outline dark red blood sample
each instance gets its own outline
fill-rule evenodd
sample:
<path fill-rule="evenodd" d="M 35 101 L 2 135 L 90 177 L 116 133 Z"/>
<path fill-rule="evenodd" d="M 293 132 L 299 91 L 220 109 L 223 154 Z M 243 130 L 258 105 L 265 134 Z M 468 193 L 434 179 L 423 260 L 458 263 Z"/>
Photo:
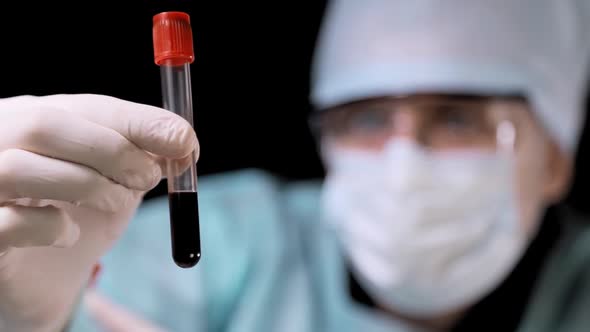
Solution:
<path fill-rule="evenodd" d="M 198 194 L 195 192 L 175 192 L 169 194 L 170 216 L 172 255 L 175 262 L 179 267 L 188 268 L 195 266 L 201 258 L 200 229 L 199 223 Z"/>

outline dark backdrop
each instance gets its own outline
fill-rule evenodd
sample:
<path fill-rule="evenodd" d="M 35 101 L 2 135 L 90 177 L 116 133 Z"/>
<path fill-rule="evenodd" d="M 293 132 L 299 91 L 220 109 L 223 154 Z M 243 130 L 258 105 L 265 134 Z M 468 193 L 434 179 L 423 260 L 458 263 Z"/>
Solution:
<path fill-rule="evenodd" d="M 3 65 L 0 87 L 0 97 L 25 94 L 42 95 L 56 93 L 99 93 L 139 102 L 161 106 L 159 69 L 153 62 L 151 27 L 152 16 L 162 11 L 179 10 L 190 14 L 193 28 L 196 56 L 192 69 L 196 128 L 201 144 L 201 158 L 198 165 L 199 173 L 203 175 L 248 167 L 262 168 L 292 180 L 323 176 L 312 138 L 307 127 L 309 68 L 317 31 L 325 6 L 325 1 L 258 2 L 175 1 L 171 0 L 126 0 L 122 1 L 78 1 L 20 2 L 4 7 L 0 24 L 1 42 L 0 61 Z M 585 212 L 587 188 L 590 180 L 583 171 L 587 168 L 588 135 L 585 133 L 578 163 L 579 169 L 570 201 Z M 166 193 L 163 183 L 147 197 Z"/>

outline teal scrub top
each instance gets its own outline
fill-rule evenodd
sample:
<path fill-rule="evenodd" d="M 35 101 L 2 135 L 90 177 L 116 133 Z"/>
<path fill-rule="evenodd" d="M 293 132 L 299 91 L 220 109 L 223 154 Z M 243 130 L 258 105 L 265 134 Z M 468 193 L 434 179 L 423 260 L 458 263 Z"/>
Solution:
<path fill-rule="evenodd" d="M 343 256 L 333 233 L 320 221 L 319 206 L 320 183 L 313 181 L 292 184 L 259 170 L 245 170 L 231 173 L 202 177 L 199 181 L 199 202 L 201 227 L 202 257 L 199 263 L 191 269 L 182 269 L 176 266 L 171 257 L 168 205 L 166 197 L 146 201 L 135 215 L 123 237 L 103 259 L 103 269 L 96 287 L 113 301 L 171 331 L 180 332 L 210 331 L 215 332 L 316 332 L 346 332 L 351 331 L 374 332 L 423 331 L 406 325 L 352 300 L 349 294 Z M 565 332 L 590 331 L 590 233 L 582 223 L 569 223 L 565 234 L 547 262 L 518 332 Z M 81 306 L 76 312 L 70 330 L 74 332 L 91 332 L 102 331 Z"/>

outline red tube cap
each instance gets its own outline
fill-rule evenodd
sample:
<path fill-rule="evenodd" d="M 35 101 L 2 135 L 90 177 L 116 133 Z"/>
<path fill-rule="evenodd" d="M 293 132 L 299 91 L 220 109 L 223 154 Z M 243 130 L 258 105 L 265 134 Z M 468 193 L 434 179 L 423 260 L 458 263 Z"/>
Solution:
<path fill-rule="evenodd" d="M 192 63 L 194 59 L 193 40 L 189 14 L 181 12 L 163 12 L 153 17 L 153 32 L 154 60 L 157 65 L 161 65 L 166 61 L 166 65 L 181 65 L 187 63 Z"/>

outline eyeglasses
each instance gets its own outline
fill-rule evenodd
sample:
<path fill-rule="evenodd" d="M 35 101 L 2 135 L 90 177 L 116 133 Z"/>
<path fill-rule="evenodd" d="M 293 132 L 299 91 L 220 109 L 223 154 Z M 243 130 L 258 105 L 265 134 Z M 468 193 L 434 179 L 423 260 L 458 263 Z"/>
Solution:
<path fill-rule="evenodd" d="M 426 147 L 436 150 L 453 149 L 493 149 L 497 147 L 499 130 L 503 122 L 515 122 L 515 113 L 526 108 L 514 106 L 525 104 L 524 98 L 518 96 L 500 97 L 492 97 L 445 95 L 413 95 L 406 97 L 393 97 L 375 98 L 349 103 L 324 110 L 316 111 L 310 120 L 313 132 L 319 138 L 327 138 L 335 142 L 370 149 L 378 149 L 392 137 L 404 137 L 412 139 Z"/>

